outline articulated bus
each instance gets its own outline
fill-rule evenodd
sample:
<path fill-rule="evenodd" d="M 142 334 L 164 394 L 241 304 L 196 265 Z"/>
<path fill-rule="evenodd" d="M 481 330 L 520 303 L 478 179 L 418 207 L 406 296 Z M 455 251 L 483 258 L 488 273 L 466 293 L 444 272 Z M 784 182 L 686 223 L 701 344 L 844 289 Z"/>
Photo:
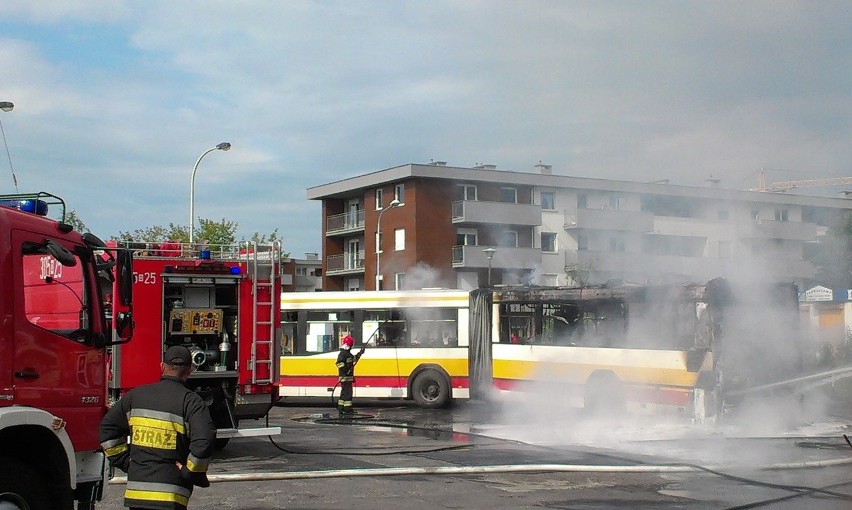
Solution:
<path fill-rule="evenodd" d="M 726 403 L 725 393 L 770 380 L 798 362 L 794 333 L 798 317 L 795 286 L 776 286 L 765 296 L 753 290 L 736 300 L 729 283 L 719 278 L 703 285 L 692 284 L 657 286 L 601 286 L 572 288 L 510 287 L 466 291 L 450 290 L 283 293 L 281 298 L 284 341 L 281 361 L 280 396 L 331 397 L 337 382 L 335 362 L 340 339 L 350 332 L 356 339 L 355 351 L 367 349 L 356 368 L 355 397 L 412 399 L 423 407 L 441 407 L 458 398 L 499 398 L 536 390 L 557 391 L 574 405 L 591 409 L 618 409 L 632 407 L 675 409 L 698 420 L 715 417 Z M 784 303 L 780 308 L 768 304 Z"/>

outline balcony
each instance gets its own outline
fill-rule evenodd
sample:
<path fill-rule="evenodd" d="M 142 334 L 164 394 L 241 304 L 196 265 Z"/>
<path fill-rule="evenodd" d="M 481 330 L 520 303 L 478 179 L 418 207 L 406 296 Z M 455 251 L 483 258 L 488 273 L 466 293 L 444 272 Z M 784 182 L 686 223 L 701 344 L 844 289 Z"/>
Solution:
<path fill-rule="evenodd" d="M 741 229 L 741 237 L 746 238 L 769 239 L 778 239 L 807 242 L 816 241 L 818 234 L 818 226 L 813 223 L 792 222 L 765 220 L 759 220 Z"/>
<path fill-rule="evenodd" d="M 734 274 L 744 269 L 742 260 L 732 258 L 679 256 L 675 255 L 653 255 L 642 253 L 595 251 L 584 250 L 566 252 L 565 257 L 566 268 L 575 266 L 595 272 L 624 274 L 627 278 L 659 280 L 663 281 L 665 276 L 681 275 L 695 281 L 706 281 L 716 277 Z M 814 264 L 801 259 L 755 258 L 749 263 L 759 269 L 762 274 L 771 275 L 780 279 L 812 277 L 815 272 Z"/>
<path fill-rule="evenodd" d="M 541 251 L 537 248 L 526 248 L 494 246 L 495 251 L 490 266 L 494 269 L 531 269 L 541 265 Z M 490 246 L 472 245 L 458 245 L 452 247 L 452 268 L 480 269 L 489 267 L 489 262 L 482 250 Z"/>
<path fill-rule="evenodd" d="M 330 236 L 347 235 L 356 232 L 363 231 L 365 226 L 365 213 L 363 209 L 356 212 L 350 212 L 328 216 L 326 222 L 326 236 Z"/>
<path fill-rule="evenodd" d="M 510 225 L 533 226 L 541 226 L 541 206 L 532 204 L 522 204 L 499 202 L 475 201 L 457 201 L 452 203 L 452 224 L 469 223 Z"/>
<path fill-rule="evenodd" d="M 566 230 L 578 228 L 599 230 L 645 232 L 653 230 L 654 218 L 650 212 L 603 209 L 578 209 L 575 214 L 566 212 L 564 219 L 564 226 Z"/>
<path fill-rule="evenodd" d="M 364 251 L 358 251 L 360 252 L 337 255 L 327 256 L 326 275 L 331 276 L 364 273 L 365 260 L 364 255 Z"/>

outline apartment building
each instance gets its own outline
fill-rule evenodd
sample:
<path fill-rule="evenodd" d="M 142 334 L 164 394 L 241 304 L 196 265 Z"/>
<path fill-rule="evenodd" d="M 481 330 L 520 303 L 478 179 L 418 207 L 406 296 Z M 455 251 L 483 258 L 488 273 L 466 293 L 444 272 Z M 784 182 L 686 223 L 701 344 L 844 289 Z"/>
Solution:
<path fill-rule="evenodd" d="M 694 187 L 553 175 L 551 166 L 539 164 L 531 172 L 504 171 L 490 164 L 471 168 L 451 167 L 440 161 L 432 164 L 407 164 L 309 188 L 307 198 L 322 201 L 323 227 L 323 290 L 359 290 L 440 287 L 467 289 L 485 285 L 516 284 L 562 285 L 618 281 L 644 283 L 703 281 L 719 276 L 752 276 L 758 274 L 771 278 L 801 282 L 813 276 L 816 268 L 806 259 L 806 250 L 843 214 L 852 208 L 848 199 L 724 189 L 716 186 Z"/>
<path fill-rule="evenodd" d="M 317 253 L 310 252 L 305 254 L 305 258 L 297 258 L 289 257 L 283 261 L 283 269 L 282 290 L 286 292 L 310 292 L 322 290 L 322 262 Z"/>

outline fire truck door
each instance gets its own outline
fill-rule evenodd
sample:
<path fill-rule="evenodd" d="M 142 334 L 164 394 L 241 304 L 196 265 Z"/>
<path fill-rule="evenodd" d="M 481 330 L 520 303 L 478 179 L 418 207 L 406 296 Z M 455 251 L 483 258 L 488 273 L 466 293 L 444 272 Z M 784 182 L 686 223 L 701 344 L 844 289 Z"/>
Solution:
<path fill-rule="evenodd" d="M 13 337 L 13 318 L 11 304 L 12 289 L 11 287 L 13 279 L 7 274 L 3 274 L 0 278 L 2 285 L 0 288 L 0 407 L 12 404 L 13 394 L 13 390 L 12 379 L 14 351 Z"/>
<path fill-rule="evenodd" d="M 96 296 L 92 285 L 94 280 L 90 270 L 77 255 L 73 255 L 75 266 L 63 265 L 43 248 L 45 236 L 18 230 L 12 234 L 12 246 L 14 278 L 14 350 L 12 365 L 12 374 L 16 404 L 41 407 L 68 422 L 68 431 L 76 446 L 82 449 L 97 448 L 97 435 L 90 432 L 97 429 L 103 409 L 105 394 L 105 358 L 103 350 L 91 347 L 91 333 L 96 322 L 88 305 Z M 73 246 L 64 245 L 70 252 Z M 65 241 L 55 240 L 60 245 Z M 68 419 L 73 413 L 73 420 Z"/>

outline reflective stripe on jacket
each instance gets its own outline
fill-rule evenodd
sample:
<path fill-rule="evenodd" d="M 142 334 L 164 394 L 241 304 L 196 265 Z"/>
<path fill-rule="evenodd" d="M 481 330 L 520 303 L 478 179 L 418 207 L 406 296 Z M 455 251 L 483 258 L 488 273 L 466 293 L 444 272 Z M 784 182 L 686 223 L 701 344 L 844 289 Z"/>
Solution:
<path fill-rule="evenodd" d="M 108 411 L 101 423 L 100 432 L 101 445 L 113 464 L 128 473 L 124 504 L 128 507 L 172 510 L 186 508 L 194 485 L 207 486 L 206 474 L 213 448 L 215 432 L 209 412 L 201 397 L 187 388 L 177 378 L 165 376 L 158 382 L 132 389 Z M 184 467 L 180 470 L 175 463 L 180 462 Z M 124 439 L 130 436 L 130 445 Z"/>

